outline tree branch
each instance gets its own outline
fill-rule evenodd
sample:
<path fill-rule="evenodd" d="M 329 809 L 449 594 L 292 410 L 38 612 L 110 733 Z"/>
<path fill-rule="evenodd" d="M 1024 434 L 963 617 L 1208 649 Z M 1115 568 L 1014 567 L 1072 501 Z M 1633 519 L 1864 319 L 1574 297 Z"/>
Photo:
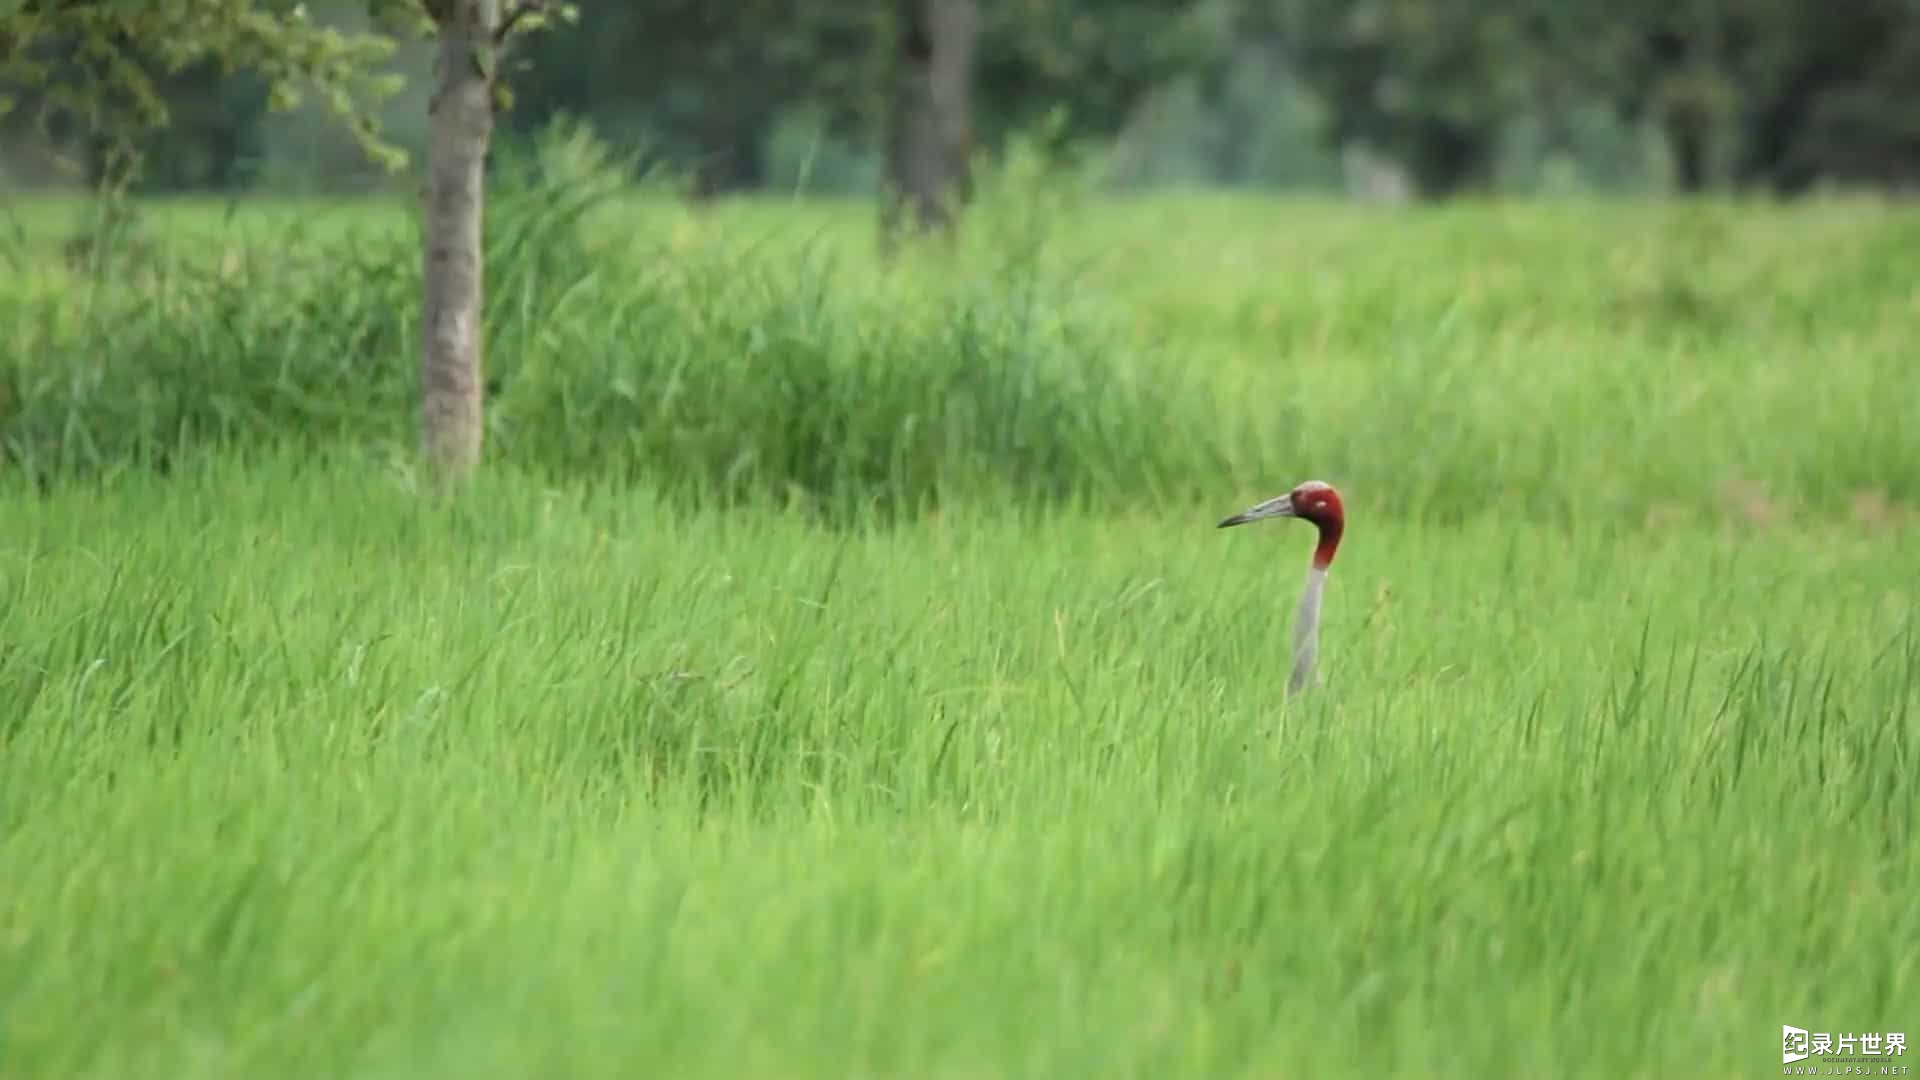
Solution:
<path fill-rule="evenodd" d="M 518 22 L 531 15 L 545 12 L 550 6 L 549 0 L 516 0 L 504 13 L 493 35 L 495 45 L 499 46 L 504 44 Z"/>

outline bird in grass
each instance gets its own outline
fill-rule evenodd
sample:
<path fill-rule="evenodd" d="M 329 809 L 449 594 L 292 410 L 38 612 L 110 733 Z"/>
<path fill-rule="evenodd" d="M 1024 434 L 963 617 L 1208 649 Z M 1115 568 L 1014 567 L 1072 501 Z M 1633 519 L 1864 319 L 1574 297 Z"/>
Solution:
<path fill-rule="evenodd" d="M 1288 685 L 1289 696 L 1296 695 L 1310 683 L 1317 654 L 1319 617 L 1326 578 L 1344 531 L 1344 511 L 1339 492 L 1329 484 L 1319 481 L 1305 481 L 1288 493 L 1255 505 L 1221 520 L 1217 527 L 1224 528 L 1271 518 L 1295 518 L 1314 524 L 1318 531 L 1318 543 L 1314 550 L 1299 608 L 1294 634 L 1294 662 Z"/>

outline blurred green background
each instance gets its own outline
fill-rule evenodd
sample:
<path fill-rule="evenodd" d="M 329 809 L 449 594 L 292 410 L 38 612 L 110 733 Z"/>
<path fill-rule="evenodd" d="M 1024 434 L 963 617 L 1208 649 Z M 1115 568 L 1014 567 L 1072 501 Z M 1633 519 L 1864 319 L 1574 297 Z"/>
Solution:
<path fill-rule="evenodd" d="M 1645 192 L 1745 189 L 1797 193 L 1829 184 L 1904 189 L 1920 174 L 1920 15 L 1901 0 L 1750 0 L 1035 0 L 986 0 L 981 5 L 972 123 L 978 144 L 997 149 L 1011 133 L 1037 129 L 1099 148 L 1102 182 L 1119 189 L 1207 186 L 1332 190 L 1386 197 L 1463 192 Z M 510 137 L 538 131 L 562 112 L 583 119 L 641 169 L 672 170 L 692 191 L 870 192 L 879 177 L 896 5 L 883 0 L 810 5 L 757 0 L 584 0 L 579 21 L 531 37 L 511 74 Z M 205 61 L 158 80 L 173 123 L 148 143 L 147 190 L 352 191 L 381 180 L 347 134 L 311 102 L 287 118 L 269 114 L 265 83 Z M 81 115 L 33 91 L 0 134 L 0 179 L 10 186 L 82 182 L 107 166 Z M 416 152 L 423 144 L 431 47 L 411 42 L 389 62 L 410 80 L 383 112 L 387 135 Z M 45 36 L 31 46 L 56 76 L 73 76 L 93 62 L 70 42 Z M 303 5 L 313 18 L 349 31 L 369 26 L 366 3 L 321 0 Z"/>

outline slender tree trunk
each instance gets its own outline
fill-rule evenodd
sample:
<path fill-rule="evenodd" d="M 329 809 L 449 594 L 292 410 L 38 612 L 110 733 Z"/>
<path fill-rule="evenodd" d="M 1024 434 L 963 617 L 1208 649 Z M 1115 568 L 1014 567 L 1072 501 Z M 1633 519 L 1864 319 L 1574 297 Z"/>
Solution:
<path fill-rule="evenodd" d="M 1816 180 L 1814 156 L 1807 153 L 1806 138 L 1810 118 L 1824 89 L 1846 78 L 1817 61 L 1808 64 L 1783 81 L 1775 92 L 1767 96 L 1764 104 L 1753 112 L 1751 133 L 1742 165 L 1743 179 L 1761 180 L 1779 195 L 1802 195 Z"/>
<path fill-rule="evenodd" d="M 1705 191 L 1709 183 L 1708 146 L 1709 133 L 1707 123 L 1701 118 L 1690 113 L 1677 110 L 1669 114 L 1665 125 L 1668 142 L 1674 161 L 1676 187 L 1684 194 L 1697 194 Z"/>
<path fill-rule="evenodd" d="M 968 194 L 968 157 L 971 147 L 970 103 L 979 14 L 976 0 L 897 0 L 900 36 L 890 121 L 888 165 L 889 187 L 884 222 L 889 235 L 898 229 L 903 214 L 910 211 L 915 226 L 923 231 L 946 226 Z"/>
<path fill-rule="evenodd" d="M 741 115 L 722 104 L 702 120 L 699 133 L 700 162 L 694 176 L 696 198 L 712 198 L 731 192 L 758 188 L 765 182 L 767 174 L 765 144 L 770 128 L 770 118 L 756 114 Z"/>
<path fill-rule="evenodd" d="M 1415 134 L 1410 165 L 1421 195 L 1428 198 L 1444 198 L 1454 196 L 1478 184 L 1484 177 L 1491 151 L 1488 141 L 1469 129 L 1444 122 L 1435 122 L 1423 126 Z"/>
<path fill-rule="evenodd" d="M 500 17 L 499 0 L 443 0 L 434 6 L 439 42 L 435 86 L 429 106 L 429 137 L 424 212 L 421 390 L 421 450 L 429 470 L 442 480 L 462 480 L 479 462 L 483 438 L 482 363 L 484 165 L 493 129 L 492 79 L 495 61 L 494 32 Z"/>

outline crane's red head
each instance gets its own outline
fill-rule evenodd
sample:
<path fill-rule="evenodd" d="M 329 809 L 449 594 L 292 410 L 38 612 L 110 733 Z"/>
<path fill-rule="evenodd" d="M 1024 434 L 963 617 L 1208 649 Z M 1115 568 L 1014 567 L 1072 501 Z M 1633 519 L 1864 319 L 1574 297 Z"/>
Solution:
<path fill-rule="evenodd" d="M 1258 504 L 1221 521 L 1217 527 L 1223 528 L 1269 518 L 1298 518 L 1314 524 L 1319 529 L 1319 543 L 1314 552 L 1313 566 L 1325 570 L 1333 560 L 1344 531 L 1344 511 L 1339 493 L 1330 485 L 1320 481 L 1306 481 L 1286 494 Z"/>

